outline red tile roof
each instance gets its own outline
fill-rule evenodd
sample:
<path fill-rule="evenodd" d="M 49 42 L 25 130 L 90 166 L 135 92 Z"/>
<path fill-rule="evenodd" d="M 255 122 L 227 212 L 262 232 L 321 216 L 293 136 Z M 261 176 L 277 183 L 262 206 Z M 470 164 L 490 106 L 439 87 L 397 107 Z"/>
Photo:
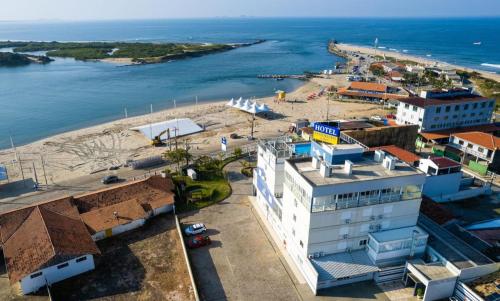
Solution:
<path fill-rule="evenodd" d="M 432 140 L 439 139 L 448 138 L 452 135 L 457 133 L 477 131 L 482 132 L 488 133 L 493 132 L 500 131 L 500 126 L 493 124 L 487 124 L 483 125 L 467 127 L 455 128 L 445 130 L 429 132 L 422 132 L 418 134 L 422 136 L 428 140 Z"/>
<path fill-rule="evenodd" d="M 350 89 L 357 90 L 374 91 L 383 93 L 387 92 L 387 85 L 383 84 L 366 82 L 354 82 L 350 83 Z"/>
<path fill-rule="evenodd" d="M 88 228 L 91 234 L 94 234 L 101 231 L 114 228 L 120 225 L 124 225 L 133 221 L 145 218 L 147 213 L 135 198 L 130 200 L 126 201 L 81 214 L 81 217 L 83 221 Z"/>
<path fill-rule="evenodd" d="M 446 168 L 456 167 L 462 165 L 460 163 L 446 157 L 430 157 L 432 158 L 428 158 L 437 165 L 439 169 Z"/>
<path fill-rule="evenodd" d="M 422 108 L 429 106 L 443 105 L 452 104 L 456 104 L 470 102 L 477 102 L 487 100 L 491 100 L 488 98 L 475 95 L 471 95 L 469 96 L 462 96 L 454 98 L 442 99 L 429 99 L 418 97 L 411 97 L 405 98 L 400 100 L 401 102 L 413 105 Z"/>
<path fill-rule="evenodd" d="M 500 138 L 495 136 L 491 134 L 475 131 L 473 132 L 466 132 L 454 134 L 453 136 L 470 142 L 477 145 L 481 146 L 490 150 L 496 150 L 500 148 Z"/>
<path fill-rule="evenodd" d="M 379 149 L 384 151 L 411 165 L 413 165 L 415 162 L 420 160 L 419 156 L 413 153 L 398 147 L 394 145 L 389 145 L 387 146 L 383 146 L 370 148 L 370 150 L 374 150 Z"/>
<path fill-rule="evenodd" d="M 78 214 L 77 208 L 72 204 L 70 199 L 66 198 L 61 200 L 57 200 L 48 204 L 43 204 L 5 213 L 0 216 L 0 224 L 2 231 L 2 245 L 10 282 L 15 283 L 30 274 L 48 266 L 54 265 L 86 254 L 99 254 L 99 251 Z"/>

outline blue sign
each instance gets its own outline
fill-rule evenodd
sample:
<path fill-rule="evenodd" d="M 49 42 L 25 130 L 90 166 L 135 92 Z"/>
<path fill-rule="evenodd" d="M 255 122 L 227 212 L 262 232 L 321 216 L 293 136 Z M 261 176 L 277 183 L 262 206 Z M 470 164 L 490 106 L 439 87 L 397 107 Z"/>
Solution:
<path fill-rule="evenodd" d="M 8 178 L 7 170 L 5 166 L 0 165 L 0 180 L 7 180 Z"/>
<path fill-rule="evenodd" d="M 319 123 L 315 123 L 314 126 L 314 131 L 320 133 L 332 136 L 339 137 L 340 135 L 340 129 L 337 127 L 335 127 Z"/>
<path fill-rule="evenodd" d="M 227 145 L 227 141 L 226 137 L 222 137 L 221 139 L 221 143 L 224 145 Z"/>

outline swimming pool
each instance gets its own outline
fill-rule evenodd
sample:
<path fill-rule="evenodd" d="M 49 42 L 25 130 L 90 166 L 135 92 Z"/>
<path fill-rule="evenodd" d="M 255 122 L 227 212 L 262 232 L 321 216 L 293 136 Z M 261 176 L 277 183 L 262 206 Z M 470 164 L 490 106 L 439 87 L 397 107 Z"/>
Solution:
<path fill-rule="evenodd" d="M 299 144 L 295 144 L 294 147 L 294 151 L 295 155 L 299 155 L 300 156 L 305 155 L 309 155 L 311 150 L 311 143 L 301 143 Z"/>

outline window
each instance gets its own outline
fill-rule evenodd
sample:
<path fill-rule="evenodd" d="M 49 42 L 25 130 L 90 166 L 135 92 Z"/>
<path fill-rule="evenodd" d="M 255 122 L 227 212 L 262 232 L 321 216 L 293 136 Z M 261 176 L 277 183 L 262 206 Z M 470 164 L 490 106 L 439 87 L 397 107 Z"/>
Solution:
<path fill-rule="evenodd" d="M 297 215 L 293 214 L 293 221 L 296 222 L 296 216 Z"/>
<path fill-rule="evenodd" d="M 303 248 L 303 243 L 300 239 L 299 243 L 302 248 Z"/>
<path fill-rule="evenodd" d="M 464 141 L 463 140 L 459 140 L 458 143 L 460 145 L 464 145 Z"/>
<path fill-rule="evenodd" d="M 79 262 L 86 261 L 87 259 L 87 257 L 79 257 L 81 258 L 77 258 L 76 260 L 77 264 Z"/>
<path fill-rule="evenodd" d="M 494 103 L 493 100 L 491 103 L 490 101 L 488 105 L 490 108 L 493 107 Z"/>
<path fill-rule="evenodd" d="M 451 108 L 450 106 L 446 106 L 445 111 L 446 112 L 450 112 Z"/>
<path fill-rule="evenodd" d="M 39 272 L 35 273 L 31 275 L 30 276 L 31 279 L 38 277 L 42 275 L 42 272 Z"/>
<path fill-rule="evenodd" d="M 440 113 L 441 111 L 441 107 L 436 107 L 436 113 Z"/>
<path fill-rule="evenodd" d="M 478 103 L 474 103 L 473 105 L 473 109 L 476 109 L 478 107 Z"/>
<path fill-rule="evenodd" d="M 405 104 L 405 109 L 409 109 L 409 104 Z"/>
<path fill-rule="evenodd" d="M 296 199 L 294 199 L 294 206 L 297 207 L 298 205 L 298 203 Z"/>
<path fill-rule="evenodd" d="M 464 110 L 467 110 L 469 108 L 469 104 L 465 104 L 464 106 Z"/>
<path fill-rule="evenodd" d="M 473 117 L 475 116 L 475 113 L 471 113 L 470 116 Z"/>
<path fill-rule="evenodd" d="M 460 110 L 460 106 L 458 105 L 455 106 L 455 111 L 459 111 Z"/>
<path fill-rule="evenodd" d="M 413 108 L 412 108 L 414 112 L 417 112 L 418 108 L 417 106 L 413 106 Z"/>
<path fill-rule="evenodd" d="M 367 244 L 367 240 L 365 239 L 366 240 L 362 240 L 359 242 L 359 246 L 363 246 Z"/>
<path fill-rule="evenodd" d="M 483 114 L 483 112 L 479 112 L 479 114 L 477 115 L 482 116 Z"/>
<path fill-rule="evenodd" d="M 292 235 L 295 236 L 295 229 L 292 228 Z"/>
<path fill-rule="evenodd" d="M 467 148 L 468 148 L 472 149 L 473 147 L 473 145 L 469 143 L 467 146 Z"/>
<path fill-rule="evenodd" d="M 478 147 L 478 151 L 482 153 L 484 152 L 484 149 L 482 147 Z"/>
<path fill-rule="evenodd" d="M 57 269 L 61 269 L 67 267 L 69 265 L 66 261 L 66 263 L 61 264 L 57 266 Z"/>
<path fill-rule="evenodd" d="M 485 108 L 486 106 L 486 102 L 482 102 L 481 104 L 481 108 Z"/>
<path fill-rule="evenodd" d="M 448 120 L 449 116 L 444 116 L 444 120 Z"/>
<path fill-rule="evenodd" d="M 453 115 L 454 120 L 455 119 L 458 118 L 458 115 Z"/>
<path fill-rule="evenodd" d="M 438 121 L 439 119 L 439 117 L 434 117 L 434 121 Z"/>

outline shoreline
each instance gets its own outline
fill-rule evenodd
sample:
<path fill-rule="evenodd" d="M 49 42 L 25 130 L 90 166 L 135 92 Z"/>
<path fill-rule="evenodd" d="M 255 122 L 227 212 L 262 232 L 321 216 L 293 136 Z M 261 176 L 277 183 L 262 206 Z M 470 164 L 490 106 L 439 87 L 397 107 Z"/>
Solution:
<path fill-rule="evenodd" d="M 429 65 L 447 66 L 458 70 L 462 70 L 468 72 L 475 72 L 479 73 L 482 77 L 486 78 L 500 82 L 500 74 L 494 73 L 479 69 L 466 67 L 464 66 L 452 64 L 443 61 L 437 60 L 430 58 L 425 58 L 417 55 L 413 55 L 405 53 L 396 52 L 385 49 L 376 49 L 372 47 L 367 46 L 363 46 L 345 43 L 336 43 L 335 47 L 343 51 L 347 51 L 358 52 L 371 55 L 384 55 L 387 57 L 391 57 L 400 60 L 404 60 L 413 61 L 420 64 Z"/>
<path fill-rule="evenodd" d="M 164 109 L 151 114 L 122 118 L 99 124 L 54 135 L 20 146 L 15 146 L 22 163 L 25 178 L 33 178 L 35 174 L 30 174 L 31 166 L 35 166 L 40 184 L 45 184 L 44 176 L 47 176 L 49 185 L 73 178 L 84 176 L 102 171 L 106 173 L 109 167 L 123 165 L 128 160 L 140 159 L 160 155 L 166 151 L 168 147 L 152 147 L 149 140 L 140 133 L 129 129 L 136 126 L 178 118 L 190 118 L 196 123 L 204 125 L 207 130 L 189 136 L 179 137 L 179 142 L 182 147 L 187 140 L 194 156 L 220 151 L 220 138 L 235 133 L 239 135 L 241 139 L 228 139 L 230 149 L 249 143 L 245 137 L 250 135 L 252 126 L 251 115 L 226 106 L 227 100 L 213 100 L 215 101 L 199 102 L 197 106 L 192 103 L 180 104 L 175 108 Z M 339 75 L 328 78 L 316 78 L 309 80 L 287 95 L 287 99 L 294 100 L 284 103 L 276 103 L 273 95 L 256 99 L 257 102 L 267 104 L 272 110 L 267 117 L 257 116 L 254 126 L 254 138 L 259 139 L 280 136 L 287 132 L 291 122 L 306 116 L 311 120 L 324 119 L 328 103 L 326 95 L 311 101 L 306 101 L 309 95 L 331 85 L 342 86 L 347 84 L 345 76 Z M 379 105 L 351 103 L 330 102 L 330 117 L 341 119 L 358 118 L 387 113 Z M 17 157 L 12 148 L 0 150 L 0 163 L 6 165 L 11 181 L 19 180 L 22 175 L 19 161 L 12 161 Z"/>

